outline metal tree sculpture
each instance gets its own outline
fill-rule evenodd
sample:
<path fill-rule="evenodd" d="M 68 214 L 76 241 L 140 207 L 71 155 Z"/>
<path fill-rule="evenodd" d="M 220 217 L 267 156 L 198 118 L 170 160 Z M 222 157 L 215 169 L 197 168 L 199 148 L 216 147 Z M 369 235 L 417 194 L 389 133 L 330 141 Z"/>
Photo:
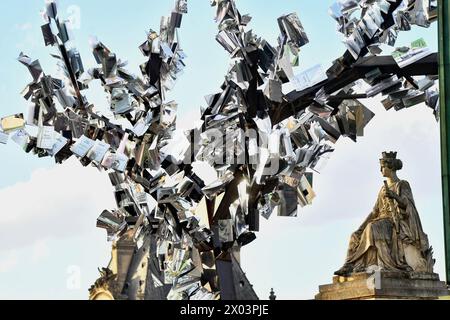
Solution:
<path fill-rule="evenodd" d="M 325 74 L 317 66 L 295 77 L 293 70 L 298 61 L 300 50 L 309 40 L 297 15 L 293 13 L 278 18 L 280 33 L 276 47 L 246 29 L 252 17 L 238 13 L 234 0 L 214 0 L 210 3 L 217 8 L 218 41 L 231 56 L 231 64 L 220 92 L 206 97 L 207 105 L 202 111 L 202 126 L 182 133 L 176 130 L 177 103 L 165 99 L 184 66 L 184 54 L 178 42 L 178 31 L 187 8 L 187 0 L 177 0 L 171 15 L 162 19 L 159 33 L 150 29 L 147 39 L 139 48 L 147 60 L 141 67 L 142 77 L 135 76 L 125 69 L 126 65 L 100 41 L 92 40 L 92 49 L 98 66 L 85 71 L 79 52 L 69 45 L 67 23 L 61 19 L 54 1 L 47 2 L 42 30 L 46 45 L 59 49 L 55 55 L 64 77 L 59 79 L 44 73 L 39 63 L 22 54 L 18 60 L 29 69 L 33 79 L 24 92 L 24 97 L 34 103 L 27 118 L 20 114 L 1 119 L 0 139 L 6 141 L 9 135 L 28 152 L 33 152 L 40 157 L 53 156 L 59 164 L 73 156 L 78 157 L 84 166 L 92 165 L 108 172 L 113 185 L 118 209 L 103 211 L 96 225 L 107 230 L 108 240 L 113 242 L 112 260 L 90 291 L 92 299 L 108 298 L 125 299 L 258 299 L 240 267 L 240 248 L 255 239 L 260 215 L 267 219 L 274 213 L 284 216 L 296 216 L 298 206 L 310 205 L 314 197 L 312 178 L 320 163 L 333 149 L 334 143 L 341 137 L 349 137 L 355 141 L 374 114 L 358 100 L 383 94 L 385 108 L 401 109 L 424 102 L 438 114 L 437 56 L 426 49 L 421 41 L 396 50 L 393 56 L 379 56 L 382 44 L 394 46 L 398 32 L 408 30 L 414 25 L 428 27 L 435 18 L 436 4 L 431 0 L 342 0 L 332 6 L 330 12 L 338 25 L 348 49 Z M 99 113 L 83 94 L 93 80 L 100 81 L 108 96 L 113 117 L 109 118 Z M 197 161 L 205 162 L 217 171 L 217 181 L 207 186 L 197 174 L 192 164 Z M 356 85 L 363 78 L 368 90 L 359 93 Z"/>

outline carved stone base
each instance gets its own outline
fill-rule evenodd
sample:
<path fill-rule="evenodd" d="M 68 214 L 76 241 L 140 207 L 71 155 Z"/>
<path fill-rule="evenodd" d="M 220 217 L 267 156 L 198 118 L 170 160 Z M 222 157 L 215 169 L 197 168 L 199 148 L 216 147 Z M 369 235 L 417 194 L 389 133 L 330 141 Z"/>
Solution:
<path fill-rule="evenodd" d="M 434 300 L 444 296 L 450 296 L 450 293 L 445 282 L 439 281 L 439 274 L 418 273 L 382 272 L 374 273 L 375 274 L 362 273 L 358 273 L 348 277 L 334 276 L 332 284 L 319 286 L 319 292 L 314 299 L 319 300 L 397 300 L 401 299 L 418 300 Z"/>

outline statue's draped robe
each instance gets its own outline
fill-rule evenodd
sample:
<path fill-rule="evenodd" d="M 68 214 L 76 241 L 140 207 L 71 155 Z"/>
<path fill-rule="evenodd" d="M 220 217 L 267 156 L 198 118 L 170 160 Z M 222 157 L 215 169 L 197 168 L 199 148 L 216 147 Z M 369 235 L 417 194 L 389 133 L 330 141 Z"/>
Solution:
<path fill-rule="evenodd" d="M 346 263 L 348 265 L 352 265 L 355 272 L 364 271 L 371 266 L 377 266 L 381 267 L 385 270 L 400 271 L 414 270 L 415 271 L 428 271 L 429 267 L 425 257 L 429 249 L 429 245 L 427 236 L 423 231 L 419 216 L 414 201 L 411 189 L 407 181 L 399 181 L 389 188 L 400 196 L 402 200 L 402 203 L 407 206 L 402 208 L 396 200 L 383 196 L 385 187 L 383 186 L 380 191 L 376 203 L 372 212 L 366 220 L 361 226 L 351 237 Z"/>

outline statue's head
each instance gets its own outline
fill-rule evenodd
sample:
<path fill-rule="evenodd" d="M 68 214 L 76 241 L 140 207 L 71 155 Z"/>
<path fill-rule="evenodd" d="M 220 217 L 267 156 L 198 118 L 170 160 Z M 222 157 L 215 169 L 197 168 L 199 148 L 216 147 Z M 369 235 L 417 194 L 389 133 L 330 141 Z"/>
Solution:
<path fill-rule="evenodd" d="M 402 169 L 403 168 L 403 164 L 401 160 L 397 158 L 397 152 L 383 152 L 382 157 L 380 160 L 381 170 L 382 173 L 384 177 L 389 177 L 397 171 Z"/>

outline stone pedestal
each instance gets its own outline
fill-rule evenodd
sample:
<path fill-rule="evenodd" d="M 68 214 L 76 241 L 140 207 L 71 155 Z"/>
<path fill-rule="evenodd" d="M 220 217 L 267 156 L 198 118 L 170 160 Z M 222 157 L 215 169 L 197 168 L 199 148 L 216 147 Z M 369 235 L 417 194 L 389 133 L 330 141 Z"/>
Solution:
<path fill-rule="evenodd" d="M 412 273 L 384 272 L 382 271 L 371 274 L 367 273 L 358 273 L 348 277 L 334 276 L 332 284 L 319 286 L 319 292 L 314 299 L 319 300 L 397 300 L 401 299 L 416 300 L 433 300 L 450 295 L 446 283 L 439 280 L 439 275 L 435 274 L 421 273 Z"/>

